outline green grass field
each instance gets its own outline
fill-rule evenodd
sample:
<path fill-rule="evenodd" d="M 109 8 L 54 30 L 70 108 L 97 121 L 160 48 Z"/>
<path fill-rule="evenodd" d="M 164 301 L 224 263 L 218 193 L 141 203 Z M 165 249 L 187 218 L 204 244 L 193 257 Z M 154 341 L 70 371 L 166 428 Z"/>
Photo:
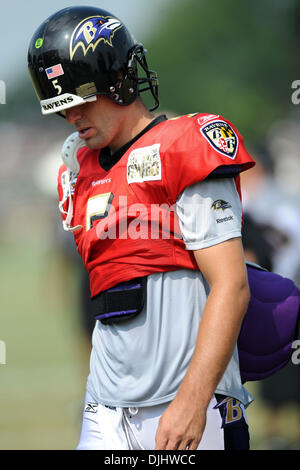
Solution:
<path fill-rule="evenodd" d="M 2 242 L 0 246 L 1 265 L 0 276 L 2 290 L 1 301 L 0 339 L 6 343 L 6 365 L 0 365 L 0 450 L 30 449 L 39 450 L 64 449 L 71 450 L 76 447 L 80 433 L 82 406 L 85 392 L 85 384 L 88 372 L 89 352 L 89 342 L 81 330 L 79 321 L 76 268 L 58 254 L 47 250 L 33 242 L 22 245 L 14 243 Z M 254 396 L 256 401 L 248 408 L 247 413 L 251 431 L 251 449 L 261 449 L 264 431 L 265 409 L 257 394 L 257 383 L 252 383 L 246 386 Z M 282 431 L 288 438 L 292 436 L 299 425 L 292 408 L 283 422 Z"/>
<path fill-rule="evenodd" d="M 1 307 L 0 339 L 6 343 L 6 365 L 0 365 L 0 449 L 72 449 L 76 446 L 80 431 L 82 402 L 85 390 L 85 382 L 88 371 L 88 345 L 80 331 L 76 303 L 76 271 L 73 277 L 68 269 L 62 271 L 62 262 L 56 254 L 31 245 L 23 246 L 5 243 L 0 245 L 2 298 Z M 69 274 L 63 280 L 62 272 Z"/>

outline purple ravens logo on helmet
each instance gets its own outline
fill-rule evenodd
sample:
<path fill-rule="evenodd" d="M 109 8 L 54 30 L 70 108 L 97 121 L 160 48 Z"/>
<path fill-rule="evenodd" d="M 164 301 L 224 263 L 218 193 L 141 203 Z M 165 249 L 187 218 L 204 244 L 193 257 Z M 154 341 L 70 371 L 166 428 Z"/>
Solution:
<path fill-rule="evenodd" d="M 122 23 L 118 20 L 112 17 L 96 16 L 91 16 L 83 20 L 78 24 L 73 32 L 70 42 L 70 59 L 72 60 L 77 49 L 81 46 L 85 56 L 89 49 L 95 50 L 100 41 L 103 41 L 112 47 L 112 38 L 117 30 L 122 27 Z"/>

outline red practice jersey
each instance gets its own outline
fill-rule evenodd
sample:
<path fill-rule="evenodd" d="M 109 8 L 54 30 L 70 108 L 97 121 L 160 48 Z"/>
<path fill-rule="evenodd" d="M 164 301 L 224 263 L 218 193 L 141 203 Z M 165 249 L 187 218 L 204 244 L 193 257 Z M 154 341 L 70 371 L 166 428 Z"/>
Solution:
<path fill-rule="evenodd" d="M 164 121 L 151 128 L 133 143 L 114 166 L 108 171 L 102 168 L 99 162 L 99 150 L 91 150 L 86 146 L 77 151 L 80 169 L 73 192 L 73 216 L 72 225 L 83 227 L 74 232 L 76 244 L 90 277 L 91 297 L 122 282 L 138 277 L 160 272 L 172 271 L 180 269 L 198 269 L 192 253 L 185 249 L 174 209 L 178 197 L 186 187 L 210 177 L 234 176 L 240 194 L 239 173 L 254 166 L 254 162 L 245 149 L 243 138 L 235 127 L 228 121 L 220 116 L 204 114 L 195 114 Z M 59 171 L 58 186 L 60 201 L 63 195 L 62 180 L 66 166 L 62 165 Z"/>

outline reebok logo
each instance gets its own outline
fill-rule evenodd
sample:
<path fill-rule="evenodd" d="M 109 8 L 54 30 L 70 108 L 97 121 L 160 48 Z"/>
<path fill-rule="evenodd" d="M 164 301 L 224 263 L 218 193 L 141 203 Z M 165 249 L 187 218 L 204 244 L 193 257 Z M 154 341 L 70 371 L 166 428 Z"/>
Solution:
<path fill-rule="evenodd" d="M 221 219 L 216 219 L 217 223 L 227 222 L 228 221 L 233 220 L 233 216 L 227 216 L 229 217 L 225 217 Z"/>
<path fill-rule="evenodd" d="M 97 413 L 98 409 L 98 404 L 96 403 L 90 403 L 90 402 L 86 404 L 84 411 L 87 412 L 93 413 Z"/>

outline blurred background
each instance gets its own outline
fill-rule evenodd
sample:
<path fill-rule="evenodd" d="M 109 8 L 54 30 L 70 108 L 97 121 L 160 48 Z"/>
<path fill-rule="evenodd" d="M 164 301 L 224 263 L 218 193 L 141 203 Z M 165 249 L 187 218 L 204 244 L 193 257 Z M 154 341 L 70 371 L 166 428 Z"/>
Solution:
<path fill-rule="evenodd" d="M 0 30 L 1 38 L 0 63 L 0 79 L 6 83 L 6 104 L 0 104 L 0 213 L 1 217 L 0 250 L 1 311 L 0 322 L 0 340 L 6 344 L 6 364 L 0 364 L 0 449 L 75 449 L 79 438 L 82 408 L 89 365 L 91 321 L 87 321 L 89 306 L 85 276 L 70 233 L 63 232 L 57 205 L 56 176 L 60 161 L 60 149 L 64 140 L 73 130 L 58 116 L 43 117 L 27 71 L 27 48 L 32 35 L 44 19 L 61 8 L 82 3 L 53 0 L 49 3 L 32 0 L 25 2 L 18 1 L 1 4 Z M 300 112 L 300 106 L 292 103 L 292 83 L 300 78 L 300 5 L 298 0 L 254 0 L 250 2 L 195 0 L 155 0 L 147 1 L 127 0 L 86 1 L 82 4 L 101 7 L 119 16 L 148 51 L 148 65 L 159 73 L 161 111 L 171 116 L 197 112 L 220 114 L 233 122 L 244 136 L 247 149 L 258 162 L 257 166 L 243 175 L 243 194 L 245 213 L 244 243 L 247 256 L 300 284 Z M 256 400 L 248 409 L 252 449 L 300 449 L 300 366 L 290 365 L 268 380 L 246 384 Z"/>

